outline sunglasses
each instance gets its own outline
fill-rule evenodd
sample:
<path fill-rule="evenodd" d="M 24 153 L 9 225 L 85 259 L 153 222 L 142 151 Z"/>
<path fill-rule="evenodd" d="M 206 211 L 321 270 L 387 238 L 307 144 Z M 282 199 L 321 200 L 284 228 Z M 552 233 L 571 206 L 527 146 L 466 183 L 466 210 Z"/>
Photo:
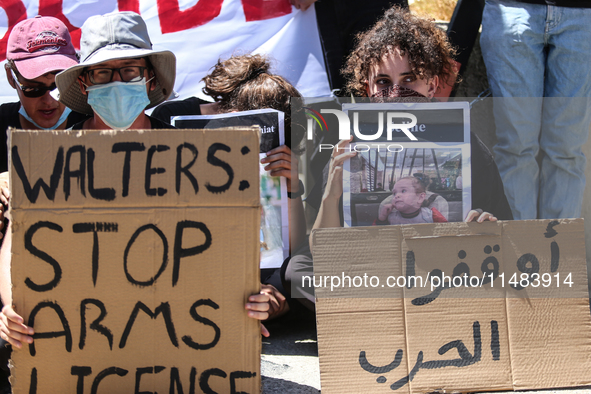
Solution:
<path fill-rule="evenodd" d="M 52 91 L 56 89 L 56 84 L 54 83 L 49 86 L 38 87 L 34 87 L 26 86 L 20 83 L 13 69 L 11 67 L 10 71 L 14 81 L 17 85 L 25 97 L 32 98 L 37 98 L 42 96 L 48 91 Z"/>

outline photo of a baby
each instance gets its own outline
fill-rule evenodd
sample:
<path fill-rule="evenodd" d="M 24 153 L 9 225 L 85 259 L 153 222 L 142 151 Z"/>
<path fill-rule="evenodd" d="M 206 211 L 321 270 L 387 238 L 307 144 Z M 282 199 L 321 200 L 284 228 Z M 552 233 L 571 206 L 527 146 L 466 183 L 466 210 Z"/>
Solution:
<path fill-rule="evenodd" d="M 463 201 L 468 191 L 463 181 L 463 154 L 461 148 L 453 147 L 430 147 L 420 148 L 410 147 L 399 152 L 391 152 L 376 149 L 360 152 L 350 160 L 349 171 L 346 184 L 349 191 L 348 207 L 350 214 L 350 226 L 390 225 L 452 222 L 463 221 Z"/>
<path fill-rule="evenodd" d="M 419 178 L 413 176 L 409 176 L 400 179 L 396 182 L 392 191 L 392 198 L 388 201 L 384 200 L 380 206 L 379 215 L 375 224 L 403 224 L 422 223 L 447 222 L 447 219 L 434 207 L 428 207 L 424 206 L 426 199 L 426 193 L 425 186 Z"/>

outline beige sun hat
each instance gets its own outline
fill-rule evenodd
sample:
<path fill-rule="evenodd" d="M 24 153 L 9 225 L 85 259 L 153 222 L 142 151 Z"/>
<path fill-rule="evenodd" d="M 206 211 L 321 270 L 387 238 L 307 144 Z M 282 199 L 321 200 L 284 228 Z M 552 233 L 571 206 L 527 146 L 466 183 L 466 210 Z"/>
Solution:
<path fill-rule="evenodd" d="M 156 88 L 147 94 L 151 102 L 146 108 L 151 108 L 166 100 L 173 92 L 176 73 L 176 59 L 174 54 L 168 50 L 154 51 L 148 34 L 147 27 L 141 16 L 133 12 L 117 12 L 88 18 L 81 28 L 81 36 L 80 47 L 81 62 L 77 65 L 60 72 L 56 77 L 56 84 L 60 94 L 59 100 L 74 111 L 87 114 L 92 114 L 93 110 L 87 102 L 87 96 L 81 92 L 78 78 L 86 67 L 113 60 L 148 57 L 156 76 Z"/>

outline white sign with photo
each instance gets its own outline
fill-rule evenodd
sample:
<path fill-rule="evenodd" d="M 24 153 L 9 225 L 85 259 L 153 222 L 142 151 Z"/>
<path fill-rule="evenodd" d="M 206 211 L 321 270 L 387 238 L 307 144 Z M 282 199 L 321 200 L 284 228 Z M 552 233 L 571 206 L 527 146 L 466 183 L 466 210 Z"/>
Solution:
<path fill-rule="evenodd" d="M 260 258 L 260 268 L 279 268 L 289 253 L 289 232 L 287 186 L 285 177 L 271 177 L 268 172 L 264 170 L 264 165 L 259 163 L 261 213 L 260 236 L 261 243 Z M 285 144 L 284 113 L 273 109 L 256 110 L 212 115 L 192 115 L 172 117 L 171 121 L 175 127 L 193 129 L 214 129 L 238 126 L 248 126 L 257 125 L 260 129 L 260 147 L 259 160 L 266 156 L 265 153 L 272 149 Z"/>
<path fill-rule="evenodd" d="M 344 221 L 346 227 L 380 225 L 463 221 L 471 208 L 470 128 L 468 103 L 361 103 L 343 105 L 343 111 L 349 116 L 354 139 L 349 148 L 359 153 L 344 164 L 343 197 Z M 406 131 L 402 130 L 402 124 L 408 124 Z"/>

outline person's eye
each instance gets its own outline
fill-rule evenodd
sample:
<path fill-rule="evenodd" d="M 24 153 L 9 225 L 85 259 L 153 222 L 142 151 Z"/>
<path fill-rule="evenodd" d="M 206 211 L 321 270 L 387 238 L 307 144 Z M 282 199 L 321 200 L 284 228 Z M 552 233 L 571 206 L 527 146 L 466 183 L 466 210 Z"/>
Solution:
<path fill-rule="evenodd" d="M 391 83 L 389 79 L 385 78 L 379 78 L 374 82 L 378 85 L 387 85 Z"/>
<path fill-rule="evenodd" d="M 131 67 L 126 67 L 121 69 L 122 72 L 126 74 L 137 74 L 139 73 L 139 69 L 138 67 L 134 67 L 130 66 Z"/>
<path fill-rule="evenodd" d="M 408 83 L 412 83 L 416 81 L 417 80 L 416 76 L 413 75 L 409 75 L 404 77 L 403 82 Z"/>
<path fill-rule="evenodd" d="M 95 82 L 106 82 L 110 81 L 111 73 L 112 71 L 109 69 L 94 69 L 96 70 L 91 70 L 90 74 L 92 78 L 93 78 Z"/>
<path fill-rule="evenodd" d="M 139 80 L 141 76 L 140 75 L 140 68 L 135 66 L 131 66 L 121 69 L 121 71 L 125 80 L 129 82 Z"/>

